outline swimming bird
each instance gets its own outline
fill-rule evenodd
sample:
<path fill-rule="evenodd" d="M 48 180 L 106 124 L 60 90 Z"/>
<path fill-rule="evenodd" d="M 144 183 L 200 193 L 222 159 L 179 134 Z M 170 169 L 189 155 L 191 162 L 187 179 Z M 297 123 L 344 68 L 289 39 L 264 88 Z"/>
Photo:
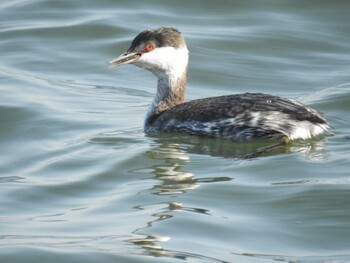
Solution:
<path fill-rule="evenodd" d="M 132 64 L 152 72 L 158 79 L 156 93 L 147 113 L 144 124 L 145 133 L 160 132 L 178 132 L 194 135 L 227 138 L 236 141 L 248 141 L 256 139 L 275 139 L 287 142 L 298 139 L 305 140 L 317 135 L 327 134 L 329 127 L 324 117 L 314 109 L 299 102 L 272 95 L 257 93 L 249 93 L 203 98 L 185 102 L 185 97 L 189 52 L 184 38 L 181 32 L 174 28 L 161 27 L 161 28 L 145 30 L 135 37 L 127 51 L 108 63 L 112 66 Z"/>

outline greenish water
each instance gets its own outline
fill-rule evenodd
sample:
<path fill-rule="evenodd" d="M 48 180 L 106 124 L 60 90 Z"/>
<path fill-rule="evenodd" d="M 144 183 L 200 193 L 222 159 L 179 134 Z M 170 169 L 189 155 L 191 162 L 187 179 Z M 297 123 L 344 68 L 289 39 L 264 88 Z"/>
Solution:
<path fill-rule="evenodd" d="M 44 0 L 28 1 L 14 0 L 0 3 L 0 210 L 0 262 L 346 262 L 350 260 L 350 116 L 350 1 L 145 1 L 52 1 Z M 300 100 L 323 112 L 333 128 L 336 135 L 307 142 L 302 142 L 249 159 L 240 158 L 267 144 L 260 142 L 242 143 L 186 136 L 168 135 L 148 138 L 143 132 L 143 118 L 155 92 L 155 77 L 133 66 L 110 69 L 106 62 L 125 51 L 133 37 L 143 29 L 173 25 L 184 33 L 190 52 L 190 61 L 187 99 L 243 92 L 264 92 Z"/>

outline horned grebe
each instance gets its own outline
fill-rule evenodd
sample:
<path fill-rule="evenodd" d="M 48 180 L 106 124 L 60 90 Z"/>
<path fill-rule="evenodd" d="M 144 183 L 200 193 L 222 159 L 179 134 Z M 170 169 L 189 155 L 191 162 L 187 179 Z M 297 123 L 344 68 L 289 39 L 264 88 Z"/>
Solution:
<path fill-rule="evenodd" d="M 158 79 L 157 92 L 145 118 L 144 127 L 145 132 L 182 132 L 194 135 L 203 135 L 228 138 L 237 141 L 246 141 L 260 138 L 267 139 L 280 139 L 287 141 L 298 139 L 308 139 L 315 136 L 327 133 L 329 127 L 322 115 L 315 110 L 298 102 L 271 95 L 256 93 L 250 93 L 206 98 L 184 102 L 188 61 L 188 50 L 183 36 L 176 28 L 162 28 L 146 30 L 138 34 L 127 51 L 108 63 L 113 66 L 127 64 L 132 64 L 152 72 Z"/>

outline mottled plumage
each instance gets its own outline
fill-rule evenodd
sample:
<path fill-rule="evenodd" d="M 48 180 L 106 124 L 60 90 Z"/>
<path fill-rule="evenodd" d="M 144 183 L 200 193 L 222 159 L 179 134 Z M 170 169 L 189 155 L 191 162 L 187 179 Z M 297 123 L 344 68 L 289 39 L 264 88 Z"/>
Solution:
<path fill-rule="evenodd" d="M 315 110 L 300 103 L 295 102 L 275 96 L 258 93 L 246 93 L 242 94 L 207 98 L 195 100 L 183 103 L 159 114 L 153 116 L 146 124 L 146 130 L 149 131 L 186 132 L 191 134 L 230 138 L 238 141 L 249 140 L 256 138 L 272 138 L 276 139 L 286 136 L 293 139 L 299 135 L 294 133 L 303 132 L 307 135 L 302 137 L 309 137 L 307 132 L 298 130 L 301 122 L 304 122 L 303 127 L 307 128 L 310 132 L 310 136 L 317 135 L 318 131 L 326 129 L 327 125 L 326 120 Z"/>

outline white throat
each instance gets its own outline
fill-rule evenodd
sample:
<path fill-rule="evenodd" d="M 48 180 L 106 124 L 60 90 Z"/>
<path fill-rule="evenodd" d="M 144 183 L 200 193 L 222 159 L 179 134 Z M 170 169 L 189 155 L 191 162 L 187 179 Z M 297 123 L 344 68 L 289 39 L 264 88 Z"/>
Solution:
<path fill-rule="evenodd" d="M 135 63 L 135 65 L 150 71 L 158 77 L 157 91 L 152 103 L 151 104 L 147 113 L 145 123 L 145 130 L 146 128 L 147 122 L 153 115 L 158 114 L 184 102 L 187 71 L 189 53 L 186 46 L 176 49 L 172 47 L 165 47 L 157 48 L 151 52 L 143 54 L 141 58 Z"/>

